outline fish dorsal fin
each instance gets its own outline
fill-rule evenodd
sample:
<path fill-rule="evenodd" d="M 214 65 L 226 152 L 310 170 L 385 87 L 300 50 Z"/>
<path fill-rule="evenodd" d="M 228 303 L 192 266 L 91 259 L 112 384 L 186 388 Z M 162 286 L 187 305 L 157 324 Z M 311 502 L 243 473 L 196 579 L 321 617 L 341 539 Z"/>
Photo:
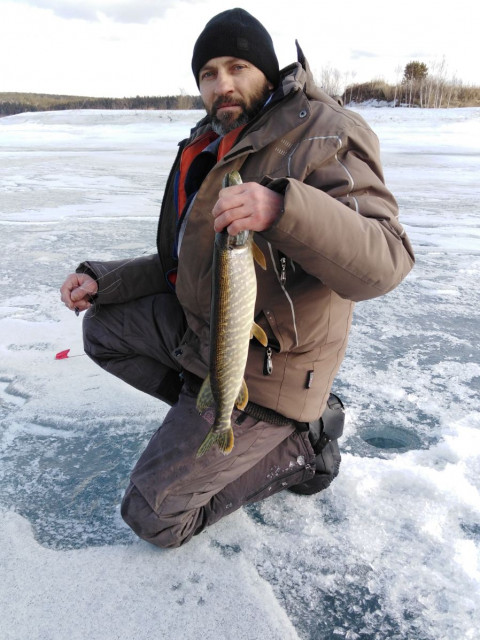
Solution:
<path fill-rule="evenodd" d="M 208 374 L 203 383 L 200 390 L 198 395 L 196 404 L 197 410 L 201 413 L 209 407 L 214 406 L 214 400 L 211 388 L 210 379 L 210 375 Z"/>
<path fill-rule="evenodd" d="M 242 379 L 242 384 L 238 395 L 236 400 L 235 405 L 239 410 L 243 410 L 247 404 L 248 402 L 248 389 L 246 383 L 244 379 Z"/>
<path fill-rule="evenodd" d="M 265 256 L 261 250 L 255 242 L 252 242 L 252 251 L 254 259 L 261 268 L 265 270 L 267 268 Z"/>
<path fill-rule="evenodd" d="M 251 330 L 251 338 L 254 337 L 264 346 L 267 347 L 268 345 L 268 340 L 267 335 L 266 335 L 264 330 L 259 325 L 254 322 L 253 322 Z"/>

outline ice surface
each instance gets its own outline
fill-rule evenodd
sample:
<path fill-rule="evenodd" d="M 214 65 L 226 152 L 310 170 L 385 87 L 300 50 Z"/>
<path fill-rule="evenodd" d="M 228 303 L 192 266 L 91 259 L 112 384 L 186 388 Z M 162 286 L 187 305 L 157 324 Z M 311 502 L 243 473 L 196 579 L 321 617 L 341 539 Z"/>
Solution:
<path fill-rule="evenodd" d="M 164 552 L 136 539 L 119 517 L 119 504 L 131 467 L 165 413 L 166 407 L 102 372 L 82 354 L 81 321 L 60 304 L 58 289 L 65 275 L 85 258 L 112 259 L 154 252 L 158 208 L 178 140 L 186 136 L 201 112 L 144 112 L 78 111 L 26 114 L 0 119 L 0 226 L 3 249 L 0 292 L 0 638 L 7 640 L 62 640 L 67 637 L 89 640 L 216 637 L 327 640 L 476 640 L 480 626 L 480 349 L 478 345 L 480 296 L 480 186 L 480 109 L 428 110 L 357 108 L 379 135 L 386 178 L 401 207 L 401 219 L 416 249 L 417 265 L 405 282 L 388 296 L 357 305 L 349 348 L 334 387 L 347 405 L 347 427 L 341 444 L 343 458 L 340 476 L 325 493 L 308 498 L 284 493 L 231 515 L 177 551 Z M 67 347 L 73 357 L 55 361 L 54 354 Z"/>

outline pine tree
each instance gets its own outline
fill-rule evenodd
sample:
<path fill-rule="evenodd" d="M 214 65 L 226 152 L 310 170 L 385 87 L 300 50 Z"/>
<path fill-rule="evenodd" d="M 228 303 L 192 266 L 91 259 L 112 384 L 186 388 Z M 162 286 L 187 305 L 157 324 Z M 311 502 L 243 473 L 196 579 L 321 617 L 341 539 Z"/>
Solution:
<path fill-rule="evenodd" d="M 426 64 L 418 61 L 411 61 L 405 66 L 403 78 L 403 82 L 406 83 L 415 80 L 422 80 L 426 78 L 428 74 L 428 68 Z"/>

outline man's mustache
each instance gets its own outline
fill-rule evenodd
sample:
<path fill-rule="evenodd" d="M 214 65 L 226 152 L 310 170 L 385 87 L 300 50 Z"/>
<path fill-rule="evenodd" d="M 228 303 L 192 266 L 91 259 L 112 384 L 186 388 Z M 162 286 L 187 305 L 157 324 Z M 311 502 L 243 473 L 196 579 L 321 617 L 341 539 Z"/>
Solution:
<path fill-rule="evenodd" d="M 230 96 L 219 96 L 214 102 L 212 106 L 212 115 L 215 116 L 219 107 L 221 106 L 230 105 L 240 106 L 240 107 L 244 108 L 244 104 L 242 100 L 234 98 Z"/>

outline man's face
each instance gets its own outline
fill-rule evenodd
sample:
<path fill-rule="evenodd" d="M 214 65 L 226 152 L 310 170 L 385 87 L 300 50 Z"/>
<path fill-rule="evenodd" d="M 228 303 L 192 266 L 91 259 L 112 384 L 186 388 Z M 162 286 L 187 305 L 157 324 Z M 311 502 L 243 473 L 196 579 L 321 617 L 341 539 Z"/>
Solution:
<path fill-rule="evenodd" d="M 212 127 L 218 134 L 223 135 L 237 127 L 250 121 L 262 108 L 273 89 L 273 85 L 269 83 L 262 71 L 249 62 L 241 59 L 230 57 L 218 57 L 210 60 L 201 68 L 199 75 L 199 86 L 202 99 L 207 112 L 212 117 Z"/>

